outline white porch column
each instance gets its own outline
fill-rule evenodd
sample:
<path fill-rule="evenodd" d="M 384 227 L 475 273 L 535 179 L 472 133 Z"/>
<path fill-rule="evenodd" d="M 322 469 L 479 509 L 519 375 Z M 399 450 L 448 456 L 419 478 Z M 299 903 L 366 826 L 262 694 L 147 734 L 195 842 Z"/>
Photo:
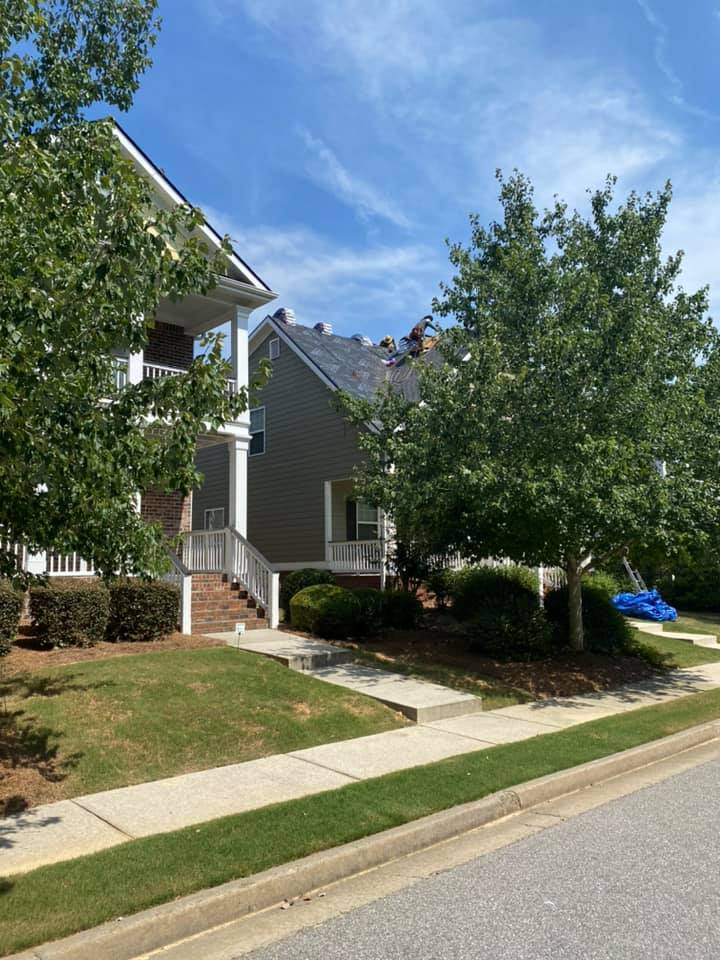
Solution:
<path fill-rule="evenodd" d="M 228 478 L 229 488 L 229 509 L 228 526 L 235 528 L 243 537 L 247 538 L 247 466 L 249 443 L 249 436 L 242 438 L 234 438 L 228 442 L 229 466 Z"/>
<path fill-rule="evenodd" d="M 236 382 L 238 388 L 248 385 L 249 377 L 248 329 L 251 308 L 247 307 L 235 306 L 231 320 L 230 339 L 230 359 L 233 378 Z"/>
<path fill-rule="evenodd" d="M 128 377 L 128 382 L 132 384 L 140 383 L 143 379 L 144 350 L 137 353 L 129 354 L 128 359 L 127 373 Z"/>
<path fill-rule="evenodd" d="M 324 523 L 325 545 L 325 560 L 329 568 L 331 568 L 332 560 L 331 544 L 332 538 L 332 481 L 324 481 Z"/>

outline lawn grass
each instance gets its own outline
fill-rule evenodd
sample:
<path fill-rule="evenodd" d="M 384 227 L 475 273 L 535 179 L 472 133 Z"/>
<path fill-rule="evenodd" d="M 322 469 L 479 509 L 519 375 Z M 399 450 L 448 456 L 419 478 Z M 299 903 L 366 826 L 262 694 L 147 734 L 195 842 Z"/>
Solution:
<path fill-rule="evenodd" d="M 700 612 L 685 613 L 679 611 L 677 620 L 673 622 L 665 622 L 663 625 L 664 630 L 672 632 L 674 630 L 685 632 L 710 634 L 720 637 L 720 615 L 710 612 L 706 613 Z"/>
<path fill-rule="evenodd" d="M 6 879 L 0 886 L 0 954 L 7 954 L 207 888 L 411 821 L 531 779 L 639 745 L 720 716 L 720 689 L 621 714 L 529 740 L 487 749 L 423 767 L 419 767 L 175 832 L 135 841 L 102 852 Z"/>
<path fill-rule="evenodd" d="M 720 661 L 720 647 L 716 650 L 706 647 L 696 646 L 689 642 L 663 636 L 636 631 L 636 637 L 639 644 L 660 654 L 664 665 L 669 668 L 685 668 Z M 689 614 L 680 612 L 677 620 L 663 623 L 663 629 L 668 632 L 706 633 L 720 637 L 720 620 L 717 614 L 709 613 L 697 613 Z"/>
<path fill-rule="evenodd" d="M 431 664 L 416 660 L 404 660 L 397 656 L 390 660 L 360 646 L 353 651 L 355 662 L 394 673 L 412 677 L 440 684 L 461 692 L 469 693 L 482 698 L 482 710 L 491 710 L 526 702 L 533 699 L 528 692 L 513 688 L 492 677 L 480 675 L 458 667 L 454 667 L 440 662 Z"/>
<path fill-rule="evenodd" d="M 6 712 L 0 715 L 0 741 L 13 744 L 8 766 L 35 767 L 60 779 L 61 795 L 68 797 L 136 783 L 389 730 L 404 725 L 404 719 L 378 702 L 291 670 L 271 660 L 229 648 L 159 652 L 75 664 L 7 677 L 0 684 L 0 697 L 5 696 Z M 7 751 L 0 746 L 0 763 Z"/>

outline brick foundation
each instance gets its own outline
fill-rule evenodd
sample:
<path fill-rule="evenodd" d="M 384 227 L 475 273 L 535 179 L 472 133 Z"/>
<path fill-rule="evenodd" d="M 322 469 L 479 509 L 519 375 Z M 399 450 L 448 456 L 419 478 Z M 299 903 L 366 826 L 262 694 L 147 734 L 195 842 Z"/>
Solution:
<path fill-rule="evenodd" d="M 141 516 L 147 522 L 159 522 L 166 536 L 173 537 L 181 533 L 189 532 L 192 528 L 192 492 L 186 496 L 179 493 L 165 493 L 155 489 L 151 489 L 142 495 L 141 510 Z"/>

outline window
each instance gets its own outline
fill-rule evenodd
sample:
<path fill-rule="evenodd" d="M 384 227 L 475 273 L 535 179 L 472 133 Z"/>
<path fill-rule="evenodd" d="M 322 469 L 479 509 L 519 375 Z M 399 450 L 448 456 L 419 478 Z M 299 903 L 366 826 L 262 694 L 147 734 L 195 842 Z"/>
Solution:
<path fill-rule="evenodd" d="M 379 525 L 378 508 L 369 505 L 362 501 L 357 501 L 356 507 L 357 527 L 357 540 L 374 540 L 379 539 Z"/>
<path fill-rule="evenodd" d="M 225 528 L 225 511 L 223 506 L 219 508 L 206 509 L 204 512 L 204 528 L 207 530 L 220 530 Z"/>
<path fill-rule="evenodd" d="M 251 456 L 265 453 L 265 407 L 260 407 L 250 410 L 250 444 L 249 453 Z"/>
<path fill-rule="evenodd" d="M 280 352 L 280 338 L 274 338 L 269 340 L 269 360 L 275 360 L 279 358 Z"/>

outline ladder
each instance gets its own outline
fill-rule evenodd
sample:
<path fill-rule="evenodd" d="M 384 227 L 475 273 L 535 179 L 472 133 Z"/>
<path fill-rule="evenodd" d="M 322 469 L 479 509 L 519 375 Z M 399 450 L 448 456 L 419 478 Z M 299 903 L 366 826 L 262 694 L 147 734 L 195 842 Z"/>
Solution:
<path fill-rule="evenodd" d="M 639 571 L 633 568 L 626 557 L 623 557 L 623 566 L 633 586 L 634 593 L 647 592 L 647 587 Z"/>

